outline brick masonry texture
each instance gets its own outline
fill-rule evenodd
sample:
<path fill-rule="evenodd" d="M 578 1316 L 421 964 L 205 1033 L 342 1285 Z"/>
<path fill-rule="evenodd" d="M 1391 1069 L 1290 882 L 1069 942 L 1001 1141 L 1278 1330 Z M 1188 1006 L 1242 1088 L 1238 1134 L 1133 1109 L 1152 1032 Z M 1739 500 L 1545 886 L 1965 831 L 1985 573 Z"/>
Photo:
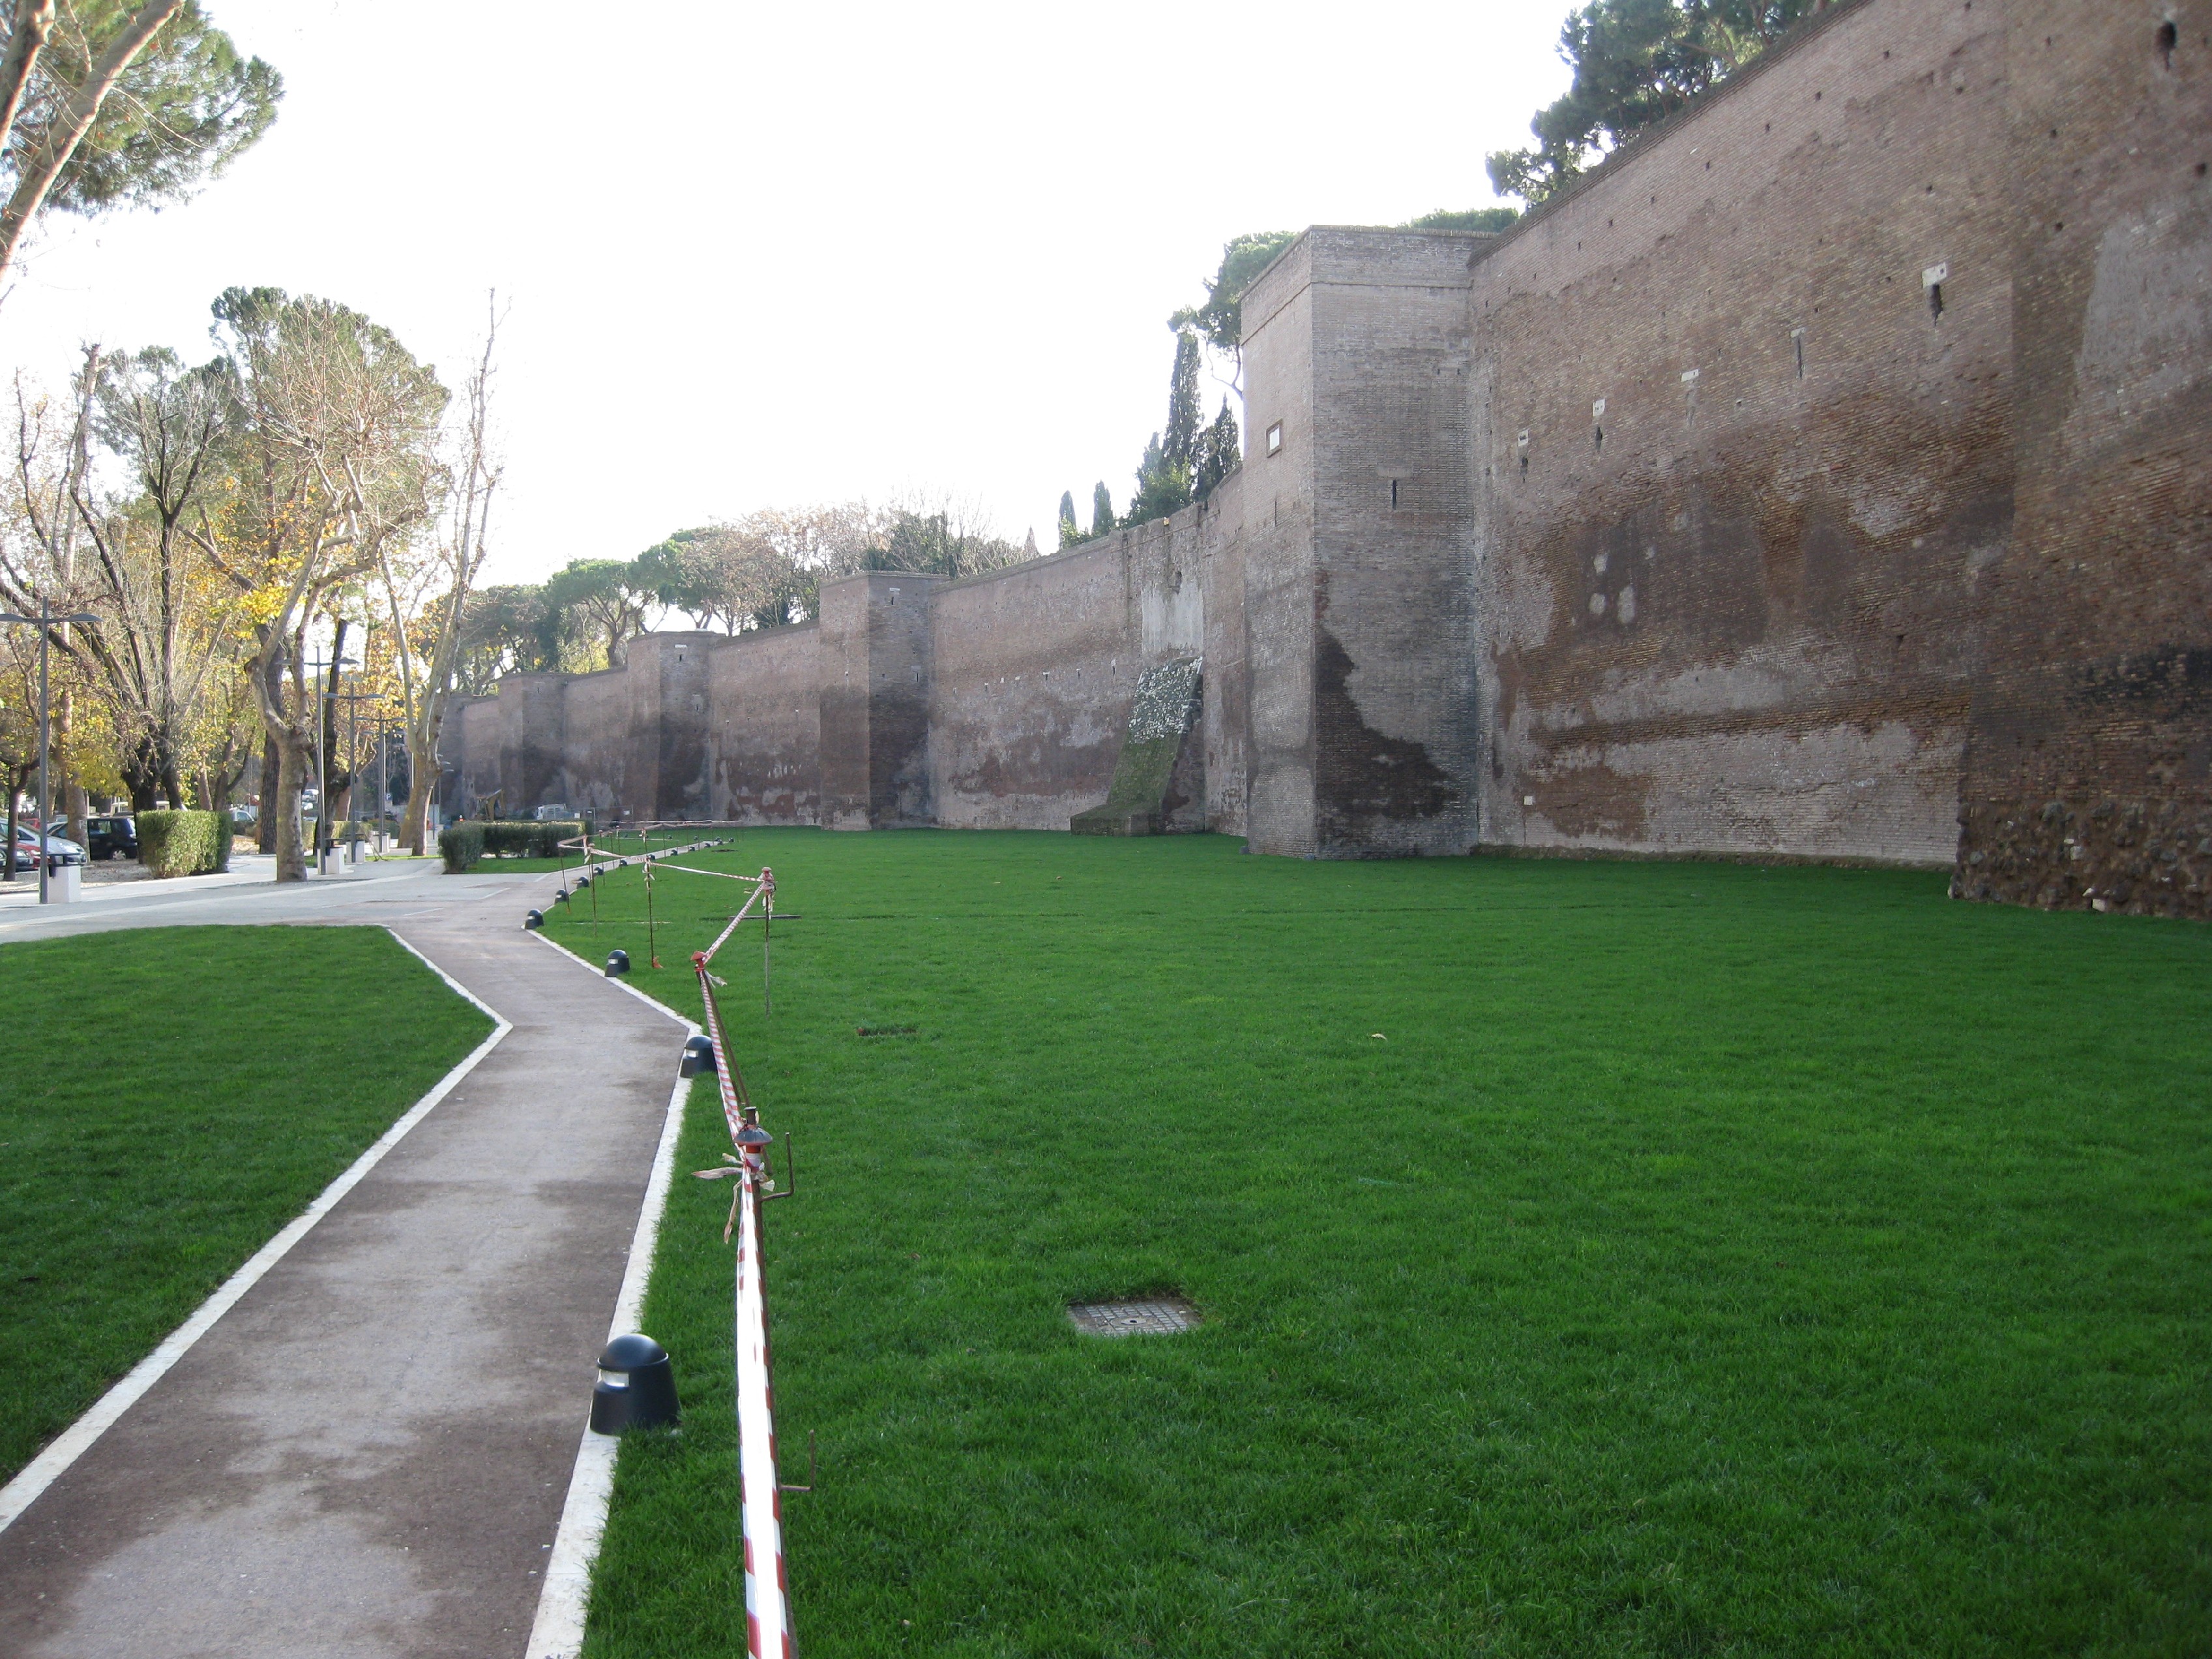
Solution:
<path fill-rule="evenodd" d="M 2212 442 L 2204 352 L 2212 317 L 2212 0 L 1862 0 L 1838 7 L 1502 237 L 1318 227 L 1297 238 L 1246 296 L 1246 461 L 1204 504 L 1063 553 L 960 582 L 876 573 L 825 586 L 818 623 L 740 637 L 654 634 L 605 674 L 514 677 L 448 723 L 448 802 L 764 822 L 1063 828 L 1107 798 L 1139 676 L 1170 660 L 1203 660 L 1192 806 L 1176 822 L 1244 835 L 1256 853 L 1374 857 L 1477 850 L 1829 858 L 1947 866 L 1961 897 L 2197 915 L 2212 906 Z"/>

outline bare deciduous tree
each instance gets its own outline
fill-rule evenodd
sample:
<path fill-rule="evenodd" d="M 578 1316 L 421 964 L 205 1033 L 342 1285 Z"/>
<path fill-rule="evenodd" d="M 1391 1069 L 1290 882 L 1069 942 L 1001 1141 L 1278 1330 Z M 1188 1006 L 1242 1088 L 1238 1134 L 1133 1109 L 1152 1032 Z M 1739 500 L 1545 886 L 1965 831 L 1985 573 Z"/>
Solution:
<path fill-rule="evenodd" d="M 447 517 L 430 558 L 409 572 L 386 551 L 381 566 L 382 583 L 391 610 L 409 769 L 409 795 L 400 832 L 410 851 L 419 857 L 425 850 L 425 821 L 438 777 L 437 745 L 467 638 L 471 598 L 483 564 L 491 503 L 502 474 L 494 453 L 489 417 L 491 385 L 500 316 L 494 295 L 482 351 L 465 387 L 462 419 L 451 438 L 445 476 Z"/>

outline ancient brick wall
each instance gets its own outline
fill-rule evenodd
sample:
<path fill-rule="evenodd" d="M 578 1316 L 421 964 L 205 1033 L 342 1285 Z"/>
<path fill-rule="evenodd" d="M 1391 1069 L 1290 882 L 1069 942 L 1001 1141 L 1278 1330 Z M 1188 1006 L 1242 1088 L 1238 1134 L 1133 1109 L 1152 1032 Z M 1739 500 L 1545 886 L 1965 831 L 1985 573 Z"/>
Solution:
<path fill-rule="evenodd" d="M 1474 264 L 1471 473 L 1480 547 L 1485 840 L 1534 846 L 1808 855 L 1945 863 L 1956 844 L 1956 787 L 1976 647 L 1976 580 L 2005 552 L 2011 515 L 2011 333 L 2002 8 L 1924 0 L 1870 0 L 1802 34 Z"/>
<path fill-rule="evenodd" d="M 929 756 L 930 596 L 942 579 L 902 573 L 872 572 L 822 584 L 818 666 L 823 822 L 839 829 L 927 825 L 933 820 Z"/>
<path fill-rule="evenodd" d="M 1242 564 L 1249 697 L 1250 835 L 1255 851 L 1334 857 L 1463 851 L 1474 844 L 1480 747 L 1474 716 L 1472 542 L 1466 467 L 1468 412 L 1468 260 L 1487 238 L 1322 227 L 1307 232 L 1255 284 L 1248 300 L 1246 359 L 1254 446 L 1243 469 Z"/>
<path fill-rule="evenodd" d="M 650 798 L 632 773 L 629 735 L 633 698 L 626 669 L 614 668 L 566 679 L 564 692 L 563 776 L 562 800 L 574 811 L 592 815 L 603 823 L 618 820 L 625 811 L 636 817 Z M 528 813 L 539 802 L 506 802 L 507 811 Z"/>
<path fill-rule="evenodd" d="M 1205 659 L 1193 808 L 1258 851 L 1321 857 L 1463 851 L 1474 845 L 1958 863 L 1955 890 L 1973 897 L 2206 914 L 2212 870 L 2212 407 L 2203 364 L 2212 314 L 2211 0 L 1861 0 L 1836 8 L 1502 238 L 1319 228 L 1297 239 L 1245 296 L 1246 459 L 1206 504 L 1062 554 L 959 584 L 878 572 L 824 585 L 819 625 L 751 637 L 652 636 L 622 672 L 508 686 L 454 712 L 455 795 L 524 809 L 553 797 L 590 810 L 867 826 L 916 823 L 1054 827 L 1107 798 L 1137 675 L 1176 656 Z"/>
<path fill-rule="evenodd" d="M 1219 492 L 1212 501 L 1055 555 L 949 585 L 933 595 L 931 738 L 938 820 L 950 826 L 1066 828 L 1071 817 L 1106 800 L 1139 674 L 1170 658 L 1199 656 L 1207 649 L 1209 531 L 1222 521 Z"/>
<path fill-rule="evenodd" d="M 496 695 L 479 698 L 457 698 L 448 705 L 437 744 L 441 778 L 436 798 L 441 810 L 453 816 L 477 811 L 479 802 L 498 793 L 502 747 L 500 707 Z"/>
<path fill-rule="evenodd" d="M 1984 576 L 1984 671 L 1976 682 L 1962 796 L 1963 843 L 1953 890 L 1970 898 L 2204 917 L 2212 912 L 2212 386 L 2206 369 L 2212 319 L 2212 6 L 2201 0 L 2164 5 L 2011 0 L 2010 87 L 2016 494 L 2012 543 Z"/>
<path fill-rule="evenodd" d="M 1240 467 L 1220 483 L 1197 518 L 1202 612 L 1200 641 L 1203 671 L 1198 755 L 1205 782 L 1204 826 L 1215 833 L 1240 836 L 1246 834 L 1249 771 L 1247 748 L 1250 723 L 1248 611 L 1245 598 L 1245 470 Z"/>
<path fill-rule="evenodd" d="M 1243 301 L 1247 411 L 1245 457 L 1241 472 L 1242 534 L 1238 561 L 1243 594 L 1246 759 L 1245 832 L 1253 851 L 1308 857 L 1315 848 L 1314 657 L 1314 479 L 1317 453 L 1314 392 L 1313 235 L 1296 240 L 1252 284 Z"/>
<path fill-rule="evenodd" d="M 821 790 L 818 625 L 810 624 L 750 632 L 719 644 L 708 653 L 710 812 L 719 820 L 750 824 L 812 824 L 819 821 Z"/>
<path fill-rule="evenodd" d="M 933 597 L 931 721 L 936 799 L 940 822 L 957 827 L 1066 828 L 1072 814 L 1105 798 L 1141 656 L 1133 595 L 1132 542 L 1139 533 L 1119 532 L 1066 552 L 952 584 Z"/>
<path fill-rule="evenodd" d="M 628 784 L 624 803 L 636 816 L 663 821 L 703 820 L 709 815 L 709 661 L 712 651 L 729 643 L 727 636 L 702 631 L 666 631 L 640 636 L 626 646 L 626 680 L 629 694 Z"/>

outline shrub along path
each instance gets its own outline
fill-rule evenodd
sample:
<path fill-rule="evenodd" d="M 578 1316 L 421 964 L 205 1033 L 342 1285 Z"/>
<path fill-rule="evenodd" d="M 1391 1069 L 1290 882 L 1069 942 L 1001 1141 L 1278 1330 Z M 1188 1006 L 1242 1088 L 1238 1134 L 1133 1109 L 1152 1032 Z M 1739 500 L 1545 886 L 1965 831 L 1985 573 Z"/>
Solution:
<path fill-rule="evenodd" d="M 665 1018 L 521 932 L 521 888 L 424 873 L 325 892 L 342 916 L 380 901 L 408 939 L 514 1022 L 506 1038 L 143 1397 L 0 1535 L 0 1653 L 50 1659 L 176 1659 L 176 1656 L 520 1656 L 530 1626 L 672 1084 L 682 1032 Z M 34 1096 L 38 1213 L 9 1245 L 58 1290 L 32 1335 L 43 1346 L 9 1345 L 10 1409 L 31 1400 L 50 1429 L 94 1375 L 112 1375 L 483 1034 L 482 1017 L 436 986 L 441 1014 L 418 1019 L 386 986 L 429 978 L 381 932 L 207 928 L 109 935 L 70 945 L 0 945 L 11 994 L 33 978 L 54 987 L 53 1021 L 15 1061 L 53 1092 Z M 247 913 L 301 918 L 313 885 L 230 900 Z M 81 1359 L 69 1344 L 137 1295 L 136 1323 Z M 72 1076 L 102 1041 L 118 1064 L 82 1085 Z M 154 962 L 149 978 L 102 979 L 99 964 Z M 96 928 L 130 919 L 121 900 L 79 918 Z M 325 967 L 351 952 L 375 970 L 370 981 Z M 78 1394 L 51 1407 L 38 1397 L 60 1380 Z M 143 1018 L 147 1046 L 112 1034 Z M 358 1100 L 363 1074 L 390 1085 Z"/>
<path fill-rule="evenodd" d="M 818 1438 L 817 1489 L 785 1503 L 798 1636 L 812 1655 L 2185 1654 L 2212 1650 L 2212 929 L 1950 903 L 1939 876 L 1850 870 L 1460 860 L 1345 865 L 1246 858 L 1221 839 L 748 832 L 720 865 L 778 871 L 775 1018 L 761 1016 L 756 931 L 724 954 L 725 1007 L 768 1127 L 797 1131 L 799 1196 L 768 1211 L 779 1434 L 790 1480 Z M 724 1189 L 678 1181 L 646 1321 L 675 1354 L 687 1415 L 681 1436 L 627 1442 L 594 1600 L 592 1654 L 629 1659 L 742 1652 Z M 696 1014 L 685 955 L 734 905 L 720 884 L 668 876 L 657 887 L 665 973 L 647 971 L 635 869 L 601 882 L 597 935 L 572 905 L 554 927 L 583 954 L 627 948 L 643 987 Z M 1066 1302 L 1170 1289 L 1189 1295 L 1206 1320 L 1193 1334 L 1102 1341 L 1070 1327 Z M 707 1094 L 696 1095 L 678 1169 L 714 1164 L 727 1137 Z"/>

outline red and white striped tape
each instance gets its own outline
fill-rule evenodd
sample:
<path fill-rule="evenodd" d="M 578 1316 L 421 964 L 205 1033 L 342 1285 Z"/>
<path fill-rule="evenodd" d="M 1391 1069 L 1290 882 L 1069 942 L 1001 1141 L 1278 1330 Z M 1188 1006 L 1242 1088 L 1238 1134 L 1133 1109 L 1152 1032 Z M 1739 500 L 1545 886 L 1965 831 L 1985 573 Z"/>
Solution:
<path fill-rule="evenodd" d="M 773 872 L 763 868 L 755 892 L 711 948 L 694 956 L 725 1115 L 739 1158 L 736 1238 L 734 1345 L 745 1577 L 747 1651 L 751 1659 L 795 1659 L 775 1442 L 769 1325 L 759 1215 L 768 1179 L 765 1138 L 742 1096 L 735 1067 L 731 1064 L 708 963 L 757 901 L 765 917 L 773 912 Z"/>

